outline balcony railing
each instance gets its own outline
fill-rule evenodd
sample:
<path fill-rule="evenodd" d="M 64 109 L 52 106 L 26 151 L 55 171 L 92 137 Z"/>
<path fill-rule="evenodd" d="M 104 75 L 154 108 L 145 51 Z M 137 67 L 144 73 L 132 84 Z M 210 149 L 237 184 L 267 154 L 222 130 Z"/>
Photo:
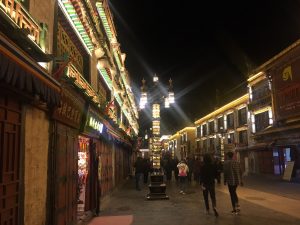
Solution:
<path fill-rule="evenodd" d="M 75 85 L 82 90 L 87 97 L 91 98 L 92 101 L 99 106 L 100 106 L 100 99 L 98 95 L 88 82 L 87 82 L 78 70 L 71 64 L 67 67 L 66 76 L 69 78 L 73 81 L 74 85 Z"/>
<path fill-rule="evenodd" d="M 39 24 L 39 23 L 35 21 L 23 6 L 18 1 L 12 0 L 0 0 L 0 11 L 2 11 L 16 26 L 22 30 L 23 30 L 28 33 L 27 37 L 32 41 L 44 52 L 45 52 L 45 46 L 42 44 L 44 40 L 41 39 L 42 28 Z"/>

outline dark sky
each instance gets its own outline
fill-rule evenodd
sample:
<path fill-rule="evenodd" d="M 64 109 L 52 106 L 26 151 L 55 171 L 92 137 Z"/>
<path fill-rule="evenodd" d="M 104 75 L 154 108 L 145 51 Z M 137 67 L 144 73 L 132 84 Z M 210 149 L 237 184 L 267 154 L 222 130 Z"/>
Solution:
<path fill-rule="evenodd" d="M 162 84 L 167 86 L 169 78 L 173 78 L 176 99 L 176 103 L 170 110 L 162 112 L 163 128 L 163 133 L 171 133 L 183 128 L 214 109 L 217 103 L 216 94 L 217 88 L 220 98 L 220 105 L 240 95 L 243 88 L 246 92 L 246 78 L 252 70 L 266 61 L 300 38 L 300 1 L 278 0 L 226 1 L 197 1 L 187 0 L 183 1 L 171 0 L 109 0 L 122 52 L 127 53 L 126 66 L 131 76 L 136 96 L 138 96 L 142 78 L 146 79 L 148 84 L 152 84 L 151 80 L 154 73 L 158 75 Z M 141 127 L 147 125 L 145 111 L 141 116 Z"/>

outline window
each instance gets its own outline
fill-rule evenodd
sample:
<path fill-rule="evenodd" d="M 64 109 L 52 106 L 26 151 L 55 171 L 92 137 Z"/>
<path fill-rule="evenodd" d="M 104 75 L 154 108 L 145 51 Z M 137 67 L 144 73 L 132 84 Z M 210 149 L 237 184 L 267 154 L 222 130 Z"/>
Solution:
<path fill-rule="evenodd" d="M 247 124 L 247 111 L 245 106 L 244 108 L 243 108 L 239 110 L 238 111 L 238 116 L 239 126 L 243 126 Z"/>
<path fill-rule="evenodd" d="M 239 143 L 242 144 L 246 144 L 247 146 L 248 142 L 247 135 L 247 130 L 243 130 L 245 131 L 240 131 L 239 134 Z"/>
<path fill-rule="evenodd" d="M 196 137 L 199 138 L 201 137 L 201 126 L 198 126 L 196 130 Z"/>
<path fill-rule="evenodd" d="M 214 129 L 214 121 L 210 121 L 209 124 L 209 134 L 213 134 L 215 130 Z"/>
<path fill-rule="evenodd" d="M 234 115 L 235 114 L 231 113 L 227 115 L 227 129 L 233 129 L 234 127 Z"/>
<path fill-rule="evenodd" d="M 207 140 L 203 140 L 203 148 L 206 152 L 207 148 Z"/>
<path fill-rule="evenodd" d="M 264 129 L 270 125 L 269 122 L 270 122 L 269 119 L 269 111 L 266 111 L 255 115 L 255 128 L 256 132 L 260 131 Z"/>
<path fill-rule="evenodd" d="M 234 144 L 235 142 L 234 137 L 234 133 L 229 133 L 228 136 L 228 144 Z"/>
<path fill-rule="evenodd" d="M 215 148 L 214 138 L 210 138 L 209 141 L 209 146 L 210 150 L 214 150 Z"/>
<path fill-rule="evenodd" d="M 218 118 L 218 132 L 222 133 L 225 129 L 224 128 L 224 117 L 222 116 L 223 117 Z"/>
<path fill-rule="evenodd" d="M 197 148 L 196 149 L 197 152 L 199 152 L 200 146 L 200 141 L 197 141 L 196 144 Z"/>
<path fill-rule="evenodd" d="M 207 124 L 203 124 L 202 127 L 203 136 L 206 136 L 207 134 Z"/>
<path fill-rule="evenodd" d="M 270 86 L 267 80 L 266 80 L 264 81 L 263 81 L 259 83 L 252 87 L 252 101 L 254 101 L 265 97 L 269 95 L 270 95 Z"/>

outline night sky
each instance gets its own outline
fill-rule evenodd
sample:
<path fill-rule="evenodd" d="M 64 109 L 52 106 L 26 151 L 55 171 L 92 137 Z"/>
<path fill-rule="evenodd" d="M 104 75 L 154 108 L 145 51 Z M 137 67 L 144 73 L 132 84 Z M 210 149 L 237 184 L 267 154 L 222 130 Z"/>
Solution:
<path fill-rule="evenodd" d="M 170 134 L 191 124 L 198 118 L 212 111 L 217 105 L 221 105 L 246 92 L 246 79 L 252 70 L 266 61 L 300 38 L 300 1 L 255 0 L 251 1 L 196 1 L 188 0 L 182 1 L 172 0 L 109 0 L 122 52 L 127 53 L 126 65 L 131 77 L 135 93 L 138 99 L 142 78 L 146 78 L 147 84 L 152 85 L 152 79 L 154 72 L 159 76 L 161 84 L 167 86 L 169 78 L 173 80 L 176 99 L 176 104 L 171 108 L 162 112 L 163 125 L 162 129 L 164 134 Z M 142 130 L 148 126 L 150 121 L 146 119 L 147 110 L 141 113 L 141 124 Z"/>

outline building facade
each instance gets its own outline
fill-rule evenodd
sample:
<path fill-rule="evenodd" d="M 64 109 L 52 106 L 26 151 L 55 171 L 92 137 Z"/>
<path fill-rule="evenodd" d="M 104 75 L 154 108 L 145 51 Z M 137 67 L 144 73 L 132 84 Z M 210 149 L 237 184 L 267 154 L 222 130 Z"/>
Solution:
<path fill-rule="evenodd" d="M 248 146 L 249 138 L 249 133 L 248 126 L 249 122 L 248 105 L 249 96 L 250 95 L 246 94 L 219 108 L 205 116 L 195 121 L 196 130 L 196 134 L 195 143 L 198 154 L 202 155 L 206 153 L 209 153 L 224 160 L 224 156 L 227 151 L 232 151 L 236 149 Z M 240 157 L 240 154 L 237 155 Z"/>
<path fill-rule="evenodd" d="M 287 48 L 259 67 L 256 74 L 249 78 L 250 83 L 260 77 L 265 77 L 255 86 L 261 86 L 260 90 L 250 89 L 254 95 L 261 95 L 257 100 L 253 99 L 253 111 L 258 110 L 262 116 L 257 118 L 260 125 L 253 130 L 255 146 L 260 146 L 260 148 L 256 147 L 252 154 L 256 160 L 256 171 L 260 173 L 265 173 L 279 175 L 283 175 L 289 161 L 294 163 L 292 174 L 292 178 L 300 178 L 300 165 L 299 161 L 300 155 L 299 141 L 300 117 L 299 104 L 300 98 L 299 91 L 300 79 L 298 74 L 299 70 L 300 41 L 299 40 Z M 264 93 L 259 94 L 264 89 Z M 263 121 L 259 122 L 261 118 Z"/>
<path fill-rule="evenodd" d="M 188 157 L 193 157 L 195 153 L 195 146 L 194 142 L 195 138 L 195 127 L 186 127 L 179 131 L 178 131 L 169 138 L 168 144 L 169 150 L 172 156 L 172 157 L 176 157 L 179 159 L 177 160 L 185 159 Z"/>
<path fill-rule="evenodd" d="M 170 136 L 169 138 L 168 145 L 169 151 L 172 156 L 172 158 L 178 157 L 176 158 L 179 159 L 181 158 L 180 153 L 178 146 L 180 142 L 180 137 L 177 131 L 176 133 Z"/>
<path fill-rule="evenodd" d="M 0 224 L 75 224 L 85 217 L 99 211 L 101 200 L 105 197 L 129 175 L 133 151 L 134 139 L 138 132 L 137 111 L 128 73 L 125 66 L 126 55 L 121 51 L 110 10 L 107 1 L 44 1 L 25 0 L 23 1 L 1 1 L 0 6 L 0 87 L 0 112 L 0 137 L 1 141 L 0 162 L 0 191 L 3 204 L 0 210 Z"/>
<path fill-rule="evenodd" d="M 179 140 L 179 144 L 178 148 L 179 154 L 181 159 L 184 159 L 188 157 L 191 158 L 193 158 L 195 153 L 195 144 L 194 139 L 195 141 L 195 132 L 196 128 L 194 127 L 186 127 L 179 131 L 178 130 Z"/>

